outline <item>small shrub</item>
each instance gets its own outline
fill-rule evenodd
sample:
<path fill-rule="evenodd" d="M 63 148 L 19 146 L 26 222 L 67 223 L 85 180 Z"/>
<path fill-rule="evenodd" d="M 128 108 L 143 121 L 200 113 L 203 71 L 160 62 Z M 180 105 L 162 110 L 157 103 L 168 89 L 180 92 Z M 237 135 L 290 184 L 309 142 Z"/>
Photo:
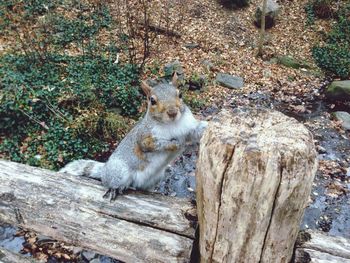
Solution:
<path fill-rule="evenodd" d="M 331 18 L 333 14 L 332 5 L 333 0 L 314 0 L 312 4 L 313 11 L 316 17 L 323 19 Z"/>
<path fill-rule="evenodd" d="M 239 8 L 248 6 L 250 2 L 250 0 L 219 0 L 222 5 L 229 8 Z"/>

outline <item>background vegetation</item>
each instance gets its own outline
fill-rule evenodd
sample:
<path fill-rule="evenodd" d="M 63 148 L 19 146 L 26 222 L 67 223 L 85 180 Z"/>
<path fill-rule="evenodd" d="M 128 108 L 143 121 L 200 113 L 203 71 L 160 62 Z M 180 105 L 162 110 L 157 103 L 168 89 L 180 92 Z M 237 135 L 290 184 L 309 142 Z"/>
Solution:
<path fill-rule="evenodd" d="M 122 47 L 127 50 L 127 44 L 123 47 L 118 46 L 111 40 L 105 38 L 102 44 L 99 34 L 103 29 L 107 37 L 113 28 L 113 24 L 108 6 L 102 1 L 89 2 L 77 1 L 52 1 L 34 0 L 32 1 L 2 1 L 0 9 L 2 19 L 0 25 L 2 34 L 14 33 L 20 45 L 0 57 L 0 74 L 1 82 L 0 105 L 0 135 L 3 139 L 0 145 L 0 151 L 12 160 L 53 169 L 58 168 L 68 161 L 79 158 L 90 158 L 103 159 L 115 142 L 124 136 L 133 120 L 137 117 L 142 98 L 138 88 L 138 76 L 141 68 L 131 63 L 124 64 L 114 63 Z"/>
<path fill-rule="evenodd" d="M 178 37 L 177 33 L 185 12 L 178 8 L 187 6 L 179 0 L 177 8 L 171 0 L 165 5 L 151 7 L 147 0 L 131 1 L 116 0 L 112 6 L 109 1 L 83 0 L 6 0 L 0 2 L 0 37 L 14 39 L 14 46 L 0 54 L 0 157 L 56 170 L 72 159 L 87 158 L 105 160 L 117 143 L 121 139 L 140 116 L 143 98 L 139 88 L 139 75 L 145 72 L 151 76 L 157 76 L 161 70 L 161 66 L 154 61 L 150 64 L 146 63 L 151 52 L 157 52 L 156 40 L 159 34 Z M 350 77 L 350 4 L 343 0 L 340 6 L 336 5 L 334 0 L 310 0 L 305 7 L 307 18 L 306 25 L 312 27 L 316 19 L 334 19 L 333 29 L 324 31 L 323 41 L 312 48 L 312 55 L 318 66 L 331 76 L 344 79 Z M 212 103 L 212 98 L 201 98 L 185 91 L 184 99 L 193 109 L 201 109 L 208 103 Z M 250 0 L 220 1 L 224 6 L 249 8 Z M 216 41 L 217 45 L 211 53 L 217 57 L 216 66 L 223 67 L 227 64 L 221 57 L 220 41 Z M 205 6 L 198 6 L 190 12 L 199 20 L 204 14 Z M 198 82 L 199 76 L 196 72 L 187 80 L 190 84 Z M 216 67 L 208 70 L 209 77 L 213 77 Z M 209 52 L 212 45 L 202 48 Z M 119 62 L 119 56 L 124 56 L 123 62 Z M 111 6 L 117 10 L 110 10 Z M 157 13 L 156 20 L 153 13 Z"/>

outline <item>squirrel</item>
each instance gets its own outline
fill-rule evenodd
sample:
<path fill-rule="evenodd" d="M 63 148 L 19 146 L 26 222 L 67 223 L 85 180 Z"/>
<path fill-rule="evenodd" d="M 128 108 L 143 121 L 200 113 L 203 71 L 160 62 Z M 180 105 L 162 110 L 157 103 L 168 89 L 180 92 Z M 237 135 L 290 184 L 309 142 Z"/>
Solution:
<path fill-rule="evenodd" d="M 181 94 L 177 87 L 178 78 L 175 72 L 170 84 L 158 84 L 153 88 L 143 81 L 141 83 L 141 87 L 147 97 L 148 103 L 146 114 L 122 140 L 109 158 L 106 163 L 90 160 L 77 160 L 69 163 L 59 171 L 60 172 L 89 177 L 100 180 L 109 190 L 105 193 L 104 197 L 109 197 L 113 200 L 126 189 L 130 188 L 138 190 L 152 190 L 163 177 L 166 167 L 178 156 L 185 150 L 186 145 L 198 143 L 208 123 L 205 121 L 196 120 L 187 105 L 183 102 Z"/>

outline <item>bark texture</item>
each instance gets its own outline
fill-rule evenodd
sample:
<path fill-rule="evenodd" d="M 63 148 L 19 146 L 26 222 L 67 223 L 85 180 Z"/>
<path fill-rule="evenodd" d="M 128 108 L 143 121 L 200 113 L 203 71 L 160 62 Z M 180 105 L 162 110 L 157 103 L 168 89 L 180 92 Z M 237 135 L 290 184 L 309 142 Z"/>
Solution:
<path fill-rule="evenodd" d="M 289 262 L 292 256 L 294 243 L 296 239 L 304 209 L 307 204 L 317 166 L 316 153 L 312 135 L 301 123 L 276 111 L 260 109 L 245 108 L 237 109 L 233 112 L 223 111 L 210 123 L 202 138 L 196 172 L 197 180 L 197 201 L 200 230 L 200 246 L 201 262 L 241 262 L 254 263 Z"/>
<path fill-rule="evenodd" d="M 350 263 L 350 240 L 340 237 L 331 236 L 323 232 L 312 230 L 308 230 L 300 233 L 298 237 L 303 236 L 298 240 L 305 239 L 302 241 L 297 242 L 297 247 L 295 255 L 295 263 L 302 263 L 306 262 L 319 263 Z"/>
<path fill-rule="evenodd" d="M 101 186 L 99 182 L 91 179 L 56 173 L 46 170 L 6 161 L 0 160 L 0 221 L 23 227 L 58 240 L 128 262 L 187 262 L 190 256 L 195 231 L 186 217 L 186 213 L 193 211 L 193 207 L 189 200 L 177 198 L 171 198 L 155 194 L 133 193 L 118 197 L 116 201 L 112 202 L 102 197 L 106 189 Z"/>

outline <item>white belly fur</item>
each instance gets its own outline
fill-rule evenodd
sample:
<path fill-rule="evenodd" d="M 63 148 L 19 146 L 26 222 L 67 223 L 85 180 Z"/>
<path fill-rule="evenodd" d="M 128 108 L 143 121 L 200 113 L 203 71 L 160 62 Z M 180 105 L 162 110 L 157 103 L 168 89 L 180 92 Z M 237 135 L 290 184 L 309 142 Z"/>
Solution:
<path fill-rule="evenodd" d="M 142 171 L 138 171 L 134 174 L 132 186 L 137 188 L 141 188 L 146 190 L 153 187 L 163 178 L 165 169 L 169 163 L 177 157 L 185 149 L 180 149 L 179 151 L 173 152 L 164 152 L 154 153 L 152 157 L 152 162 L 148 164 L 146 168 Z M 186 138 L 189 133 L 196 129 L 199 122 L 195 119 L 190 111 L 186 111 L 177 122 L 158 126 L 152 130 L 152 133 L 156 138 L 168 140 L 175 138 L 180 141 L 181 144 L 185 144 Z"/>

